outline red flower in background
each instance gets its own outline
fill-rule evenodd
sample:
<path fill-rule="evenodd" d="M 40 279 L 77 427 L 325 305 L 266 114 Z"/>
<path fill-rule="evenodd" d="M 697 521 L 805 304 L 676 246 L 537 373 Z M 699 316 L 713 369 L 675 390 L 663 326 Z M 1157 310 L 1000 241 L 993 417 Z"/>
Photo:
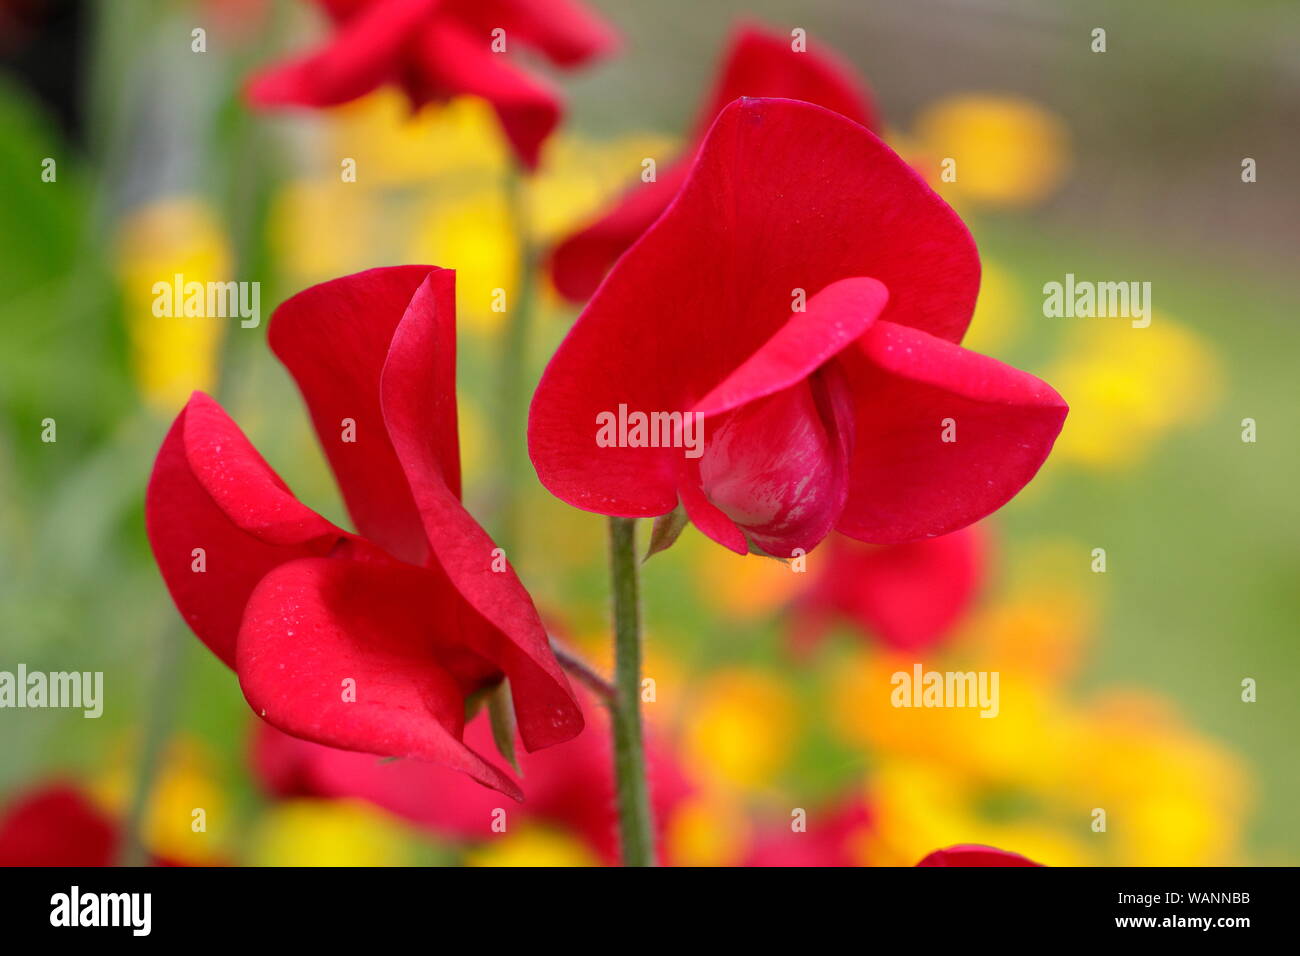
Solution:
<path fill-rule="evenodd" d="M 254 106 L 328 107 L 346 103 L 389 83 L 399 86 L 415 108 L 458 95 L 480 96 L 492 105 L 515 152 L 527 167 L 536 168 L 541 145 L 562 117 L 560 96 L 543 80 L 516 67 L 506 57 L 516 44 L 535 49 L 557 66 L 575 67 L 611 51 L 618 45 L 614 31 L 574 0 L 316 0 L 332 20 L 333 34 L 320 49 L 261 71 L 251 79 L 246 95 Z M 494 52 L 493 43 L 504 43 L 507 52 Z"/>
<path fill-rule="evenodd" d="M 467 778 L 442 767 L 416 761 L 380 762 L 372 756 L 325 747 L 288 736 L 264 724 L 254 732 L 252 764 L 269 791 L 279 797 L 361 798 L 448 839 L 484 840 L 501 836 L 491 830 L 499 799 Z M 531 820 L 559 826 L 583 839 L 602 861 L 617 866 L 620 857 L 611 747 L 606 717 L 600 708 L 587 706 L 587 726 L 577 737 L 563 744 L 519 758 L 521 773 L 528 787 L 527 801 L 511 812 L 511 820 Z M 659 851 L 663 855 L 662 824 L 690 790 L 676 762 L 652 740 L 647 750 L 654 819 L 660 824 Z M 465 741 L 474 748 L 491 749 L 493 737 L 485 715 L 466 727 Z"/>
<path fill-rule="evenodd" d="M 987 547 L 986 534 L 973 526 L 947 535 L 895 545 L 873 546 L 838 535 L 831 536 L 819 556 L 810 586 L 793 605 L 790 638 L 796 650 L 808 651 L 839 618 L 847 619 L 866 636 L 873 637 L 886 646 L 899 651 L 923 651 L 942 641 L 969 609 L 982 584 Z"/>
<path fill-rule="evenodd" d="M 197 392 L 177 418 L 159 453 L 147 491 L 146 526 L 154 555 L 176 605 L 195 634 L 237 674 L 248 702 L 264 720 L 295 736 L 354 751 L 423 758 L 464 772 L 481 783 L 520 798 L 519 787 L 462 741 L 467 696 L 508 676 L 523 745 L 530 751 L 570 739 L 582 729 L 582 712 L 551 651 L 538 613 L 512 569 L 492 570 L 494 543 L 461 505 L 455 374 L 454 273 L 422 265 L 375 269 L 308 288 L 279 306 L 270 323 L 269 342 L 298 383 L 359 535 L 344 531 L 299 502 L 215 401 Z"/>
<path fill-rule="evenodd" d="M 828 50 L 812 47 L 800 53 L 793 49 L 790 36 L 769 32 L 753 24 L 743 24 L 733 32 L 725 58 L 711 93 L 696 118 L 687 149 L 674 163 L 658 170 L 655 182 L 634 184 L 611 210 L 558 245 L 550 257 L 551 278 L 558 292 L 572 302 L 583 302 L 591 296 L 613 263 L 659 217 L 681 187 L 704 138 L 720 111 L 739 97 L 782 97 L 814 103 L 835 111 L 873 130 L 878 122 L 869 92 L 850 66 Z"/>
<path fill-rule="evenodd" d="M 72 784 L 53 782 L 30 791 L 16 799 L 0 818 L 0 866 L 79 866 L 100 867 L 113 865 L 121 835 L 116 824 Z"/>
<path fill-rule="evenodd" d="M 988 846 L 973 844 L 950 847 L 932 852 L 915 865 L 919 867 L 1036 867 L 1044 865 L 1030 860 L 1022 855 Z"/>
<path fill-rule="evenodd" d="M 788 820 L 776 827 L 760 831 L 744 862 L 748 867 L 850 867 L 860 865 L 861 861 L 852 844 L 854 836 L 870 826 L 872 817 L 869 807 L 860 800 L 849 800 L 840 805 L 810 814 L 807 831 L 797 832 L 791 830 Z"/>
<path fill-rule="evenodd" d="M 556 496 L 583 510 L 627 517 L 665 516 L 680 505 L 702 533 L 741 554 L 753 547 L 782 558 L 810 550 L 832 530 L 874 543 L 898 543 L 955 531 L 999 508 L 1033 477 L 1049 452 L 1066 414 L 1065 403 L 1050 386 L 1030 375 L 958 346 L 972 313 L 980 275 L 976 249 L 962 222 L 914 171 L 867 129 L 829 110 L 789 99 L 742 99 L 725 108 L 704 141 L 685 184 L 665 213 L 617 263 L 554 355 L 533 398 L 529 427 L 530 452 L 542 483 Z M 601 444 L 599 424 L 615 412 L 686 414 L 682 422 L 703 421 L 700 455 L 627 436 Z"/>

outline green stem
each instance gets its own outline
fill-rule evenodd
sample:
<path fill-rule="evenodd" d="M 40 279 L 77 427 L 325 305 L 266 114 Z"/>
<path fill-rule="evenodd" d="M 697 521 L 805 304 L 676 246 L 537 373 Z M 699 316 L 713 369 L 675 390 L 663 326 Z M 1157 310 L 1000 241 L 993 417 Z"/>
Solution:
<path fill-rule="evenodd" d="M 623 863 L 627 866 L 656 866 L 640 709 L 641 649 L 638 568 L 635 550 L 635 519 L 611 517 L 609 521 L 610 560 L 615 651 L 614 704 L 611 709 L 614 761 Z"/>
<path fill-rule="evenodd" d="M 499 393 L 501 402 L 502 448 L 501 477 L 504 484 L 500 496 L 496 540 L 513 563 L 516 558 L 512 550 L 518 546 L 519 501 L 527 473 L 527 404 L 530 393 L 528 361 L 530 328 L 536 293 L 536 252 L 531 233 L 531 222 L 527 206 L 525 172 L 516 168 L 509 175 L 507 182 L 507 200 L 514 222 L 514 230 L 518 244 L 519 284 L 513 299 L 506 302 L 506 318 L 502 328 Z"/>

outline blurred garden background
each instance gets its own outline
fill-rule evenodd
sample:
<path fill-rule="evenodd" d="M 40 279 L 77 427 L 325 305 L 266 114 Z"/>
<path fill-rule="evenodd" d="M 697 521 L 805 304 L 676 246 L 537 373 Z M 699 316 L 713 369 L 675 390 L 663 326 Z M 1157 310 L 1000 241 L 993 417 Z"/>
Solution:
<path fill-rule="evenodd" d="M 398 94 L 383 91 L 330 112 L 253 114 L 239 95 L 249 72 L 319 37 L 323 21 L 309 3 L 247 0 L 0 1 L 0 669 L 104 671 L 105 711 L 97 721 L 70 710 L 0 710 L 0 813 L 57 782 L 126 830 L 136 821 L 153 856 L 189 863 L 580 863 L 601 857 L 559 813 L 480 840 L 416 825 L 364 801 L 273 793 L 248 757 L 256 722 L 230 672 L 187 631 L 161 583 L 143 533 L 143 489 L 164 431 L 193 388 L 215 395 L 305 503 L 349 526 L 293 383 L 265 346 L 265 320 L 278 302 L 309 284 L 379 265 L 422 261 L 458 270 L 460 404 L 467 505 L 491 531 L 505 441 L 497 363 L 503 329 L 490 292 L 538 286 L 526 390 L 576 315 L 527 260 L 588 220 L 640 174 L 643 157 L 667 161 L 681 148 L 734 24 L 747 20 L 837 51 L 871 85 L 889 140 L 966 218 L 980 249 L 985 278 L 967 345 L 1045 378 L 1070 402 L 1071 414 L 1048 466 L 1017 499 L 978 528 L 979 595 L 941 644 L 917 656 L 842 618 L 817 646 L 797 652 L 790 639 L 817 579 L 818 551 L 804 576 L 763 557 L 736 558 L 691 530 L 644 568 L 650 732 L 685 784 L 661 823 L 669 861 L 721 865 L 789 858 L 791 808 L 809 812 L 808 861 L 909 865 L 939 845 L 988 842 L 1050 864 L 1300 864 L 1300 628 L 1299 398 L 1300 13 L 1293 2 L 885 0 L 590 0 L 624 37 L 622 52 L 580 73 L 557 75 L 569 108 L 533 179 L 521 184 L 487 107 L 462 98 L 412 115 Z M 603 670 L 610 666 L 604 519 L 563 505 L 530 481 L 512 562 L 556 633 Z M 919 660 L 929 668 L 1000 671 L 1001 714 L 892 709 L 887 675 Z M 172 275 L 261 282 L 262 322 L 154 317 L 152 283 Z M 1152 283 L 1153 322 L 1043 317 L 1043 284 L 1065 277 Z M 958 182 L 940 182 L 941 158 L 958 158 Z M 357 182 L 340 182 L 342 157 L 356 159 Z M 1255 159 L 1258 181 L 1242 182 L 1243 159 Z M 1092 52 L 1094 28 L 1106 29 L 1106 52 Z M 1105 834 L 1091 828 L 1097 807 L 1108 810 Z M 206 831 L 191 828 L 194 807 L 206 808 Z M 192 50 L 193 29 L 206 29 L 206 52 Z M 1242 702 L 1245 678 L 1257 681 L 1257 700 Z M 1106 549 L 1106 573 L 1094 572 L 1094 548 Z"/>

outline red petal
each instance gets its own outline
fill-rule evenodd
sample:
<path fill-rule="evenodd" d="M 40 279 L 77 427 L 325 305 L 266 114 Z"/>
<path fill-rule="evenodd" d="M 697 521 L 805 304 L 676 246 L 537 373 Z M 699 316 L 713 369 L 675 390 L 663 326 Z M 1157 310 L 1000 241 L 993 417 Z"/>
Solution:
<path fill-rule="evenodd" d="M 953 532 L 997 510 L 1031 480 L 1047 456 L 1066 416 L 1067 405 L 1050 386 L 1029 374 L 920 331 L 878 321 L 858 343 L 835 359 L 847 369 L 856 401 L 855 440 L 848 505 L 836 529 L 849 536 L 874 543 L 896 543 Z M 955 421 L 955 441 L 943 442 L 945 421 Z"/>
<path fill-rule="evenodd" d="M 710 501 L 742 528 L 759 548 L 776 557 L 789 558 L 798 551 L 809 552 L 831 531 L 843 511 L 848 488 L 848 470 L 853 428 L 850 399 L 838 370 L 831 367 L 776 394 L 761 398 L 709 420 L 704 454 L 700 461 L 701 486 Z"/>
<path fill-rule="evenodd" d="M 340 748 L 392 756 L 421 758 L 448 766 L 519 800 L 523 795 L 515 783 L 461 742 L 466 692 L 478 683 L 471 671 L 487 672 L 486 661 L 474 660 L 462 645 L 461 613 L 453 593 L 433 573 L 409 567 L 335 559 L 304 559 L 280 566 L 263 579 L 248 602 L 237 646 L 237 673 L 251 707 L 268 722 L 293 735 Z M 355 681 L 355 701 L 344 699 L 347 680 Z"/>
<path fill-rule="evenodd" d="M 872 130 L 877 121 L 871 98 L 851 67 L 830 51 L 814 45 L 800 53 L 792 50 L 791 36 L 768 32 L 752 24 L 744 24 L 734 32 L 713 90 L 700 109 L 690 145 L 677 163 L 660 169 L 657 183 L 637 183 L 628 190 L 611 211 L 562 242 L 551 255 L 550 269 L 555 288 L 568 300 L 581 303 L 591 296 L 612 264 L 656 220 L 676 194 L 686 176 L 697 147 L 721 110 L 739 97 L 782 97 L 810 102 L 835 111 Z"/>
<path fill-rule="evenodd" d="M 325 46 L 314 52 L 269 68 L 252 77 L 245 92 L 249 101 L 255 107 L 285 106 L 328 107 L 353 100 L 396 78 L 409 37 L 439 4 L 439 0 L 381 0 L 358 10 L 339 25 Z"/>
<path fill-rule="evenodd" d="M 880 282 L 869 278 L 850 278 L 833 283 L 820 291 L 809 300 L 804 311 L 792 313 L 784 325 L 764 344 L 694 406 L 694 412 L 712 416 L 793 386 L 809 376 L 819 367 L 862 335 L 886 306 L 889 292 Z"/>
<path fill-rule="evenodd" d="M 417 54 L 431 85 L 447 92 L 478 96 L 488 101 L 497 113 L 506 136 L 522 163 L 531 170 L 537 167 L 541 145 L 559 122 L 562 112 L 559 95 L 544 81 L 512 65 L 504 55 L 492 52 L 489 37 L 474 37 L 462 26 L 447 20 L 439 20 L 417 38 Z"/>
<path fill-rule="evenodd" d="M 1030 860 L 1022 855 L 988 846 L 970 844 L 972 845 L 958 845 L 932 852 L 915 865 L 919 867 L 1034 867 L 1043 865 Z"/>
<path fill-rule="evenodd" d="M 923 651 L 945 638 L 969 608 L 979 590 L 983 575 L 985 543 L 983 534 L 973 527 L 947 535 L 898 545 L 872 546 L 837 535 L 819 552 L 815 582 L 794 608 L 792 639 L 802 650 L 822 635 L 834 615 L 844 615 L 865 634 L 901 651 Z"/>
<path fill-rule="evenodd" d="M 380 378 L 393 335 L 416 291 L 434 269 L 426 265 L 374 269 L 312 286 L 283 303 L 273 314 L 267 336 L 272 349 L 296 379 L 358 532 L 404 561 L 422 565 L 429 554 L 424 531 L 410 488 L 389 437 L 380 406 Z M 344 442 L 344 418 L 355 422 L 355 442 Z M 445 409 L 435 431 L 445 433 Z M 449 483 L 454 475 L 449 464 L 442 470 Z"/>
<path fill-rule="evenodd" d="M 668 411 L 691 408 L 774 336 L 788 320 L 796 288 L 813 295 L 840 279 L 871 275 L 888 287 L 890 299 L 882 315 L 958 339 L 968 321 L 978 282 L 978 262 L 971 239 L 958 218 L 903 161 L 864 128 L 820 107 L 786 100 L 743 100 L 726 107 L 706 140 L 687 183 L 668 210 L 616 266 L 555 354 L 535 395 L 530 422 L 530 449 L 541 480 L 557 496 L 585 510 L 632 516 L 662 515 L 676 504 L 674 449 L 597 448 L 594 417 L 625 402 L 631 410 Z"/>
<path fill-rule="evenodd" d="M 500 799 L 463 775 L 417 759 L 383 763 L 372 756 L 338 750 L 289 737 L 263 723 L 254 740 L 254 762 L 260 776 L 275 795 L 363 799 L 446 837 L 482 840 L 496 838 L 491 828 Z M 584 838 L 604 861 L 617 864 L 619 857 L 616 806 L 607 721 L 596 706 L 587 700 L 588 725 L 579 736 L 563 744 L 519 758 L 527 793 L 525 803 L 510 812 L 510 821 L 533 820 L 564 827 Z M 678 767 L 652 736 L 647 743 L 652 800 L 659 829 L 689 789 Z M 476 749 L 491 753 L 493 744 L 486 716 L 481 716 L 466 727 L 465 740 Z"/>
<path fill-rule="evenodd" d="M 393 448 L 406 477 L 435 559 L 459 593 L 493 627 L 476 629 L 484 656 L 501 663 L 509 676 L 521 735 L 529 751 L 566 740 L 582 730 L 581 712 L 549 646 L 547 635 L 532 601 L 507 562 L 503 571 L 494 570 L 495 544 L 463 507 L 453 486 L 459 476 L 446 476 L 446 466 L 456 466 L 455 344 L 455 306 L 453 276 L 448 270 L 432 272 L 411 300 L 404 317 L 394 333 L 380 383 L 383 416 Z"/>
<path fill-rule="evenodd" d="M 249 594 L 267 571 L 289 560 L 328 553 L 347 534 L 300 503 L 215 401 L 197 391 L 173 424 L 159 452 L 146 493 L 146 527 L 154 556 L 177 608 L 196 635 L 227 664 L 233 667 L 239 622 Z M 195 548 L 204 549 L 205 572 L 193 570 Z"/>

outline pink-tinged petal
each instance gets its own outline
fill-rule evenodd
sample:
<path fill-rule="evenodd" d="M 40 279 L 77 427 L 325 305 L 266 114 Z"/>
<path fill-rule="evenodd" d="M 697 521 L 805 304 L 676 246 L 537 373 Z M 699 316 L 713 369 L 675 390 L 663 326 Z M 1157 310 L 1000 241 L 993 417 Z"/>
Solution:
<path fill-rule="evenodd" d="M 986 535 L 974 526 L 947 535 L 897 545 L 871 546 L 840 535 L 834 536 L 818 554 L 813 585 L 799 599 L 792 611 L 791 639 L 797 650 L 806 650 L 821 637 L 837 616 L 845 618 L 864 633 L 896 651 L 926 651 L 948 636 L 970 607 L 981 586 L 985 566 Z"/>
<path fill-rule="evenodd" d="M 550 648 L 545 629 L 531 600 L 508 562 L 504 571 L 494 570 L 496 545 L 462 506 L 445 469 L 456 462 L 455 347 L 455 298 L 452 272 L 436 269 L 417 290 L 393 336 L 380 384 L 382 411 L 392 446 L 405 474 L 436 561 L 465 601 L 491 626 L 472 626 L 467 637 L 482 655 L 501 664 L 509 677 L 521 736 L 530 751 L 574 737 L 582 729 L 582 713 Z"/>
<path fill-rule="evenodd" d="M 988 846 L 972 844 L 968 845 L 958 845 L 932 852 L 915 865 L 919 867 L 1036 867 L 1044 865 L 1030 860 L 1022 855 Z"/>
<path fill-rule="evenodd" d="M 299 502 L 213 398 L 196 392 L 173 424 L 159 452 L 146 492 L 146 529 L 157 564 L 175 604 L 194 633 L 229 666 L 234 665 L 236 637 L 246 600 L 262 576 L 280 564 L 303 557 L 326 554 L 338 547 L 364 546 Z"/>
<path fill-rule="evenodd" d="M 626 403 L 631 411 L 671 411 L 691 408 L 763 346 L 788 320 L 796 289 L 812 296 L 841 279 L 869 275 L 889 288 L 889 301 L 881 316 L 958 339 L 968 321 L 978 283 L 978 261 L 970 237 L 960 220 L 899 157 L 867 130 L 833 112 L 806 103 L 763 99 L 735 101 L 722 112 L 702 147 L 688 181 L 666 212 L 617 263 L 555 354 L 535 394 L 530 419 L 530 450 L 541 481 L 552 493 L 578 507 L 607 514 L 653 517 L 675 506 L 675 449 L 598 448 L 594 440 L 596 415 Z"/>
<path fill-rule="evenodd" d="M 25 794 L 8 806 L 0 817 L 0 867 L 35 867 L 56 866 L 105 867 L 113 864 L 119 842 L 117 826 L 73 785 L 64 783 L 51 783 Z"/>
<path fill-rule="evenodd" d="M 334 559 L 304 559 L 276 568 L 259 583 L 248 603 L 237 644 L 236 667 L 247 702 L 264 720 L 292 735 L 339 748 L 389 756 L 419 758 L 450 767 L 516 799 L 523 799 L 517 784 L 462 743 L 466 694 L 479 682 L 464 676 L 470 671 L 488 672 L 487 661 L 474 661 L 461 643 L 460 613 L 454 594 L 433 573 L 416 568 Z"/>
<path fill-rule="evenodd" d="M 713 416 L 791 387 L 809 376 L 819 367 L 862 335 L 884 309 L 888 300 L 888 290 L 877 280 L 859 277 L 841 280 L 826 287 L 811 298 L 803 311 L 792 313 L 786 323 L 763 345 L 703 398 L 694 409 L 697 413 Z"/>
<path fill-rule="evenodd" d="M 562 118 L 561 97 L 545 81 L 514 66 L 503 55 L 491 52 L 491 36 L 476 37 L 457 23 L 444 19 L 435 22 L 417 36 L 415 52 L 430 89 L 442 91 L 443 95 L 463 94 L 481 97 L 489 102 L 497 114 L 506 137 L 522 163 L 530 170 L 536 169 L 542 145 Z"/>
<path fill-rule="evenodd" d="M 454 0 L 446 5 L 452 15 L 470 24 L 487 37 L 495 27 L 505 29 L 508 44 L 518 42 L 537 49 L 556 65 L 574 67 L 614 52 L 619 48 L 619 37 L 612 27 L 574 0 Z"/>
<path fill-rule="evenodd" d="M 316 432 L 338 481 L 352 519 L 361 534 L 399 558 L 413 564 L 423 564 L 429 554 L 423 526 L 408 483 L 388 435 L 380 404 L 380 378 L 392 337 L 415 293 L 432 270 L 430 266 L 402 266 L 373 269 L 313 286 L 285 301 L 273 314 L 267 336 L 272 349 L 293 375 L 308 407 Z M 445 423 L 435 429 L 443 435 Z M 450 480 L 450 467 L 443 470 Z"/>
<path fill-rule="evenodd" d="M 705 451 L 700 461 L 701 484 L 707 498 L 748 534 L 749 539 L 767 554 L 785 558 L 810 551 L 832 530 L 842 513 L 848 491 L 848 470 L 853 434 L 852 402 L 837 368 L 830 367 L 786 389 L 706 421 Z"/>
<path fill-rule="evenodd" d="M 412 35 L 439 5 L 440 0 L 382 0 L 349 14 L 322 49 L 264 70 L 251 78 L 246 91 L 249 102 L 256 107 L 297 106 L 318 108 L 338 105 L 357 98 L 396 78 L 403 55 Z"/>
<path fill-rule="evenodd" d="M 847 369 L 856 400 L 856 439 L 851 467 L 849 502 L 836 530 L 863 541 L 889 545 L 953 532 L 999 509 L 1032 479 L 1048 455 L 1066 417 L 1067 404 L 1049 385 L 1029 374 L 920 331 L 880 321 L 865 334 L 856 348 L 844 351 L 835 361 Z"/>
<path fill-rule="evenodd" d="M 549 269 L 557 292 L 574 303 L 587 301 L 613 263 L 662 214 L 683 183 L 698 146 L 721 110 L 739 97 L 780 97 L 813 103 L 835 111 L 872 130 L 878 121 L 868 92 L 845 62 L 829 51 L 814 44 L 803 52 L 794 52 L 790 36 L 766 31 L 754 24 L 744 24 L 734 32 L 712 92 L 703 103 L 695 124 L 692 140 L 683 157 L 671 165 L 661 164 L 656 183 L 634 183 L 610 211 L 559 244 L 550 256 Z"/>

